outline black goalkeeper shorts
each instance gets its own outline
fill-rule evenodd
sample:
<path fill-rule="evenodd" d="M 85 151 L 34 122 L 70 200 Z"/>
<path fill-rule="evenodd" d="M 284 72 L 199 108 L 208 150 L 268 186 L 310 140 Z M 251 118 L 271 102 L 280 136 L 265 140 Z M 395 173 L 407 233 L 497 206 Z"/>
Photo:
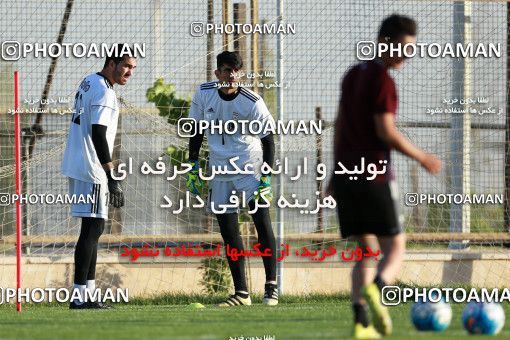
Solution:
<path fill-rule="evenodd" d="M 334 191 L 339 219 L 341 236 L 345 238 L 352 236 L 367 234 L 374 234 L 378 236 L 390 236 L 398 234 L 403 231 L 399 211 L 397 187 L 395 181 L 385 182 L 379 182 L 363 180 L 354 181 L 338 176 L 334 182 Z"/>

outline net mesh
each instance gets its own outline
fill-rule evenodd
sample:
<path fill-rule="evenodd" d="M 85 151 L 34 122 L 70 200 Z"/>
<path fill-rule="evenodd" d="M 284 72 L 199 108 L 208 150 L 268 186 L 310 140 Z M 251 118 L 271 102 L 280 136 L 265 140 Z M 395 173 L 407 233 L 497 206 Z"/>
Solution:
<path fill-rule="evenodd" d="M 200 84 L 213 78 L 215 55 L 223 50 L 222 34 L 212 34 L 212 49 L 208 49 L 207 36 L 194 37 L 190 33 L 190 23 L 207 21 L 207 1 L 168 2 L 144 0 L 127 4 L 123 1 L 89 1 L 72 3 L 63 43 L 146 43 L 146 57 L 139 59 L 137 68 L 128 85 L 115 87 L 122 107 L 116 147 L 118 158 L 124 161 L 132 157 L 136 169 L 144 161 L 154 165 L 160 156 L 167 166 L 181 162 L 188 140 L 177 136 L 176 128 L 159 112 L 172 103 L 154 103 L 147 100 L 146 91 L 160 78 L 174 86 L 176 98 L 189 98 Z M 459 3 L 449 1 L 325 1 L 320 4 L 300 0 L 284 3 L 284 21 L 295 25 L 296 32 L 283 37 L 283 104 L 284 120 L 314 120 L 319 110 L 325 127 L 321 136 L 285 136 L 277 142 L 282 144 L 282 157 L 288 157 L 290 168 L 294 169 L 307 156 L 310 173 L 294 181 L 284 177 L 285 196 L 295 194 L 301 199 L 314 200 L 329 178 L 318 184 L 313 169 L 319 161 L 332 170 L 333 128 L 340 92 L 341 77 L 356 61 L 356 42 L 375 39 L 382 18 L 393 13 L 407 14 L 418 21 L 419 41 L 445 44 L 453 41 L 455 11 L 460 11 Z M 473 193 L 503 195 L 505 190 L 505 146 L 507 38 L 507 2 L 468 2 L 471 9 L 468 41 L 475 43 L 501 43 L 501 58 L 471 58 L 460 82 L 453 74 L 459 60 L 452 58 L 412 58 L 401 71 L 392 73 L 399 91 L 398 123 L 402 132 L 417 145 L 440 156 L 446 166 L 438 176 L 430 176 L 414 162 L 398 154 L 392 156 L 401 193 L 451 193 L 456 179 L 452 174 L 460 157 L 451 149 L 455 139 L 452 114 L 429 114 L 426 109 L 447 107 L 444 101 L 457 97 L 462 86 L 468 85 L 470 96 L 488 98 L 488 104 L 477 107 L 480 111 L 488 106 L 497 109 L 495 114 L 473 114 L 467 151 L 470 164 L 468 188 Z M 187 209 L 177 215 L 160 207 L 164 194 L 174 201 L 185 198 L 186 190 L 184 176 L 168 182 L 164 176 L 146 176 L 135 170 L 125 181 L 126 207 L 111 213 L 106 234 L 114 236 L 101 244 L 101 256 L 117 256 L 123 246 L 142 246 L 146 236 L 162 236 L 153 245 L 167 245 L 187 234 L 200 234 L 203 244 L 213 244 L 220 238 L 216 220 L 203 210 Z M 36 138 L 31 157 L 23 160 L 23 185 L 27 193 L 67 194 L 67 179 L 59 174 L 70 116 L 65 113 L 83 76 L 101 70 L 104 60 L 95 58 L 59 58 L 53 73 L 48 98 L 57 99 L 57 103 L 47 105 L 40 125 L 44 132 Z M 14 133 L 12 116 L 7 112 L 13 107 L 12 74 L 15 69 L 19 70 L 21 107 L 26 111 L 38 109 L 52 59 L 29 56 L 13 62 L 0 60 L 0 193 L 14 193 Z M 79 220 L 71 218 L 69 206 L 41 204 L 23 206 L 23 232 L 30 241 L 24 244 L 25 255 L 35 258 L 71 258 L 79 228 Z M 27 1 L 20 3 L 0 3 L 0 12 L 11 19 L 3 22 L 0 36 L 3 41 L 52 43 L 56 41 L 66 9 L 66 1 L 41 2 Z M 450 205 L 432 203 L 409 207 L 401 200 L 405 231 L 413 233 L 449 232 L 451 226 L 460 224 Z M 283 212 L 285 235 L 312 235 L 326 246 L 333 242 L 342 250 L 350 246 L 346 241 L 332 241 L 331 235 L 337 235 L 338 225 L 335 210 L 324 210 L 321 220 L 316 215 L 290 211 Z M 471 233 L 506 231 L 503 205 L 471 205 L 469 227 Z M 276 35 L 258 35 L 258 71 L 269 75 L 263 80 L 266 85 L 274 83 L 277 65 Z M 14 253 L 13 235 L 15 231 L 14 204 L 0 207 L 1 236 L 4 241 L 2 254 L 6 262 Z M 170 276 L 179 273 L 182 263 L 168 263 L 137 270 L 138 277 L 157 272 L 162 283 L 171 282 Z M 448 243 L 433 240 L 411 242 L 410 248 L 422 256 L 435 251 L 445 253 Z M 276 1 L 259 1 L 258 12 L 259 22 L 273 23 L 277 21 Z M 22 113 L 23 152 L 28 154 L 36 113 Z M 470 248 L 505 258 L 506 253 L 499 240 L 488 240 L 481 247 L 475 241 Z M 244 51 L 246 71 L 252 71 L 251 36 L 236 40 L 237 47 Z M 276 115 L 276 88 L 268 86 L 259 91 L 272 113 Z M 212 18 L 215 23 L 221 23 L 223 12 L 219 2 L 214 2 Z M 457 266 L 453 274 L 460 281 L 468 281 L 472 278 Z M 250 22 L 250 2 L 238 1 L 236 6 L 245 5 L 246 22 Z M 117 278 L 104 269 L 103 282 L 112 284 Z M 503 277 L 488 263 L 486 270 L 496 278 Z M 311 246 L 318 243 L 303 239 L 297 244 Z M 246 225 L 242 231 L 253 236 L 253 227 Z M 198 261 L 187 259 L 182 262 L 192 267 Z M 278 222 L 275 208 L 272 208 L 273 225 Z M 50 278 L 49 267 L 39 272 Z M 421 283 L 421 276 L 417 274 L 410 278 Z M 142 237 L 132 242 L 126 238 L 134 236 Z M 139 287 L 142 293 L 155 288 Z M 235 18 L 232 5 L 229 20 Z M 187 116 L 186 106 L 179 114 Z M 323 153 L 317 155 L 318 145 Z"/>

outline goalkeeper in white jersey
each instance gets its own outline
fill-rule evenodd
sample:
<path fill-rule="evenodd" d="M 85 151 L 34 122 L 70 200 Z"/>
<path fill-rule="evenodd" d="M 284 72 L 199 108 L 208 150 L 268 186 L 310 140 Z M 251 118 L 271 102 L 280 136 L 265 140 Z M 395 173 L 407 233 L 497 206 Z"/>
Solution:
<path fill-rule="evenodd" d="M 209 167 L 226 166 L 230 170 L 234 169 L 229 160 L 239 157 L 235 162 L 240 169 L 244 169 L 247 164 L 256 174 L 216 174 L 209 183 L 208 202 L 209 209 L 215 213 L 225 245 L 231 249 L 243 250 L 243 245 L 239 230 L 238 219 L 238 208 L 217 209 L 229 203 L 233 191 L 240 196 L 244 193 L 251 211 L 255 209 L 255 200 L 266 202 L 266 208 L 259 208 L 251 215 L 257 230 L 260 249 L 263 253 L 268 248 L 271 255 L 262 257 L 266 275 L 264 301 L 265 305 L 276 305 L 278 301 L 278 288 L 276 280 L 276 244 L 267 204 L 272 199 L 271 175 L 261 175 L 260 168 L 264 161 L 272 167 L 274 160 L 274 142 L 273 135 L 262 132 L 258 135 L 243 134 L 239 127 L 234 134 L 220 133 L 212 129 L 206 131 L 209 149 Z M 200 121 L 219 124 L 240 121 L 259 121 L 261 126 L 274 122 L 262 98 L 254 92 L 237 85 L 237 72 L 243 67 L 241 58 L 237 52 L 224 51 L 217 56 L 217 69 L 214 73 L 220 82 L 203 83 L 194 95 L 188 117 Z M 235 293 L 219 306 L 226 307 L 241 305 L 252 305 L 247 286 L 245 274 L 245 260 L 243 256 L 234 261 L 228 256 L 227 257 L 235 288 Z M 204 135 L 197 130 L 195 136 L 190 138 L 189 149 L 189 161 L 193 166 L 193 170 L 188 173 L 187 187 L 192 193 L 199 194 L 202 183 L 198 175 L 198 156 Z"/>
<path fill-rule="evenodd" d="M 86 289 L 93 294 L 95 290 L 95 276 L 98 239 L 104 230 L 105 222 L 108 217 L 108 204 L 113 205 L 116 209 L 124 206 L 124 196 L 120 183 L 112 177 L 113 166 L 112 155 L 117 127 L 119 111 L 116 95 L 113 89 L 114 84 L 125 85 L 136 66 L 136 60 L 132 52 L 127 45 L 119 44 L 115 56 L 107 57 L 102 71 L 86 76 L 82 81 L 75 96 L 75 106 L 70 125 L 66 147 L 62 164 L 62 175 L 69 177 L 69 189 L 71 195 L 90 195 L 94 196 L 94 202 L 89 204 L 73 204 L 71 209 L 73 217 L 78 217 L 82 219 L 80 234 L 75 249 L 75 262 L 74 289 L 79 291 L 82 298 L 71 302 L 70 309 L 104 309 L 110 307 L 98 301 L 86 301 L 85 296 Z"/>

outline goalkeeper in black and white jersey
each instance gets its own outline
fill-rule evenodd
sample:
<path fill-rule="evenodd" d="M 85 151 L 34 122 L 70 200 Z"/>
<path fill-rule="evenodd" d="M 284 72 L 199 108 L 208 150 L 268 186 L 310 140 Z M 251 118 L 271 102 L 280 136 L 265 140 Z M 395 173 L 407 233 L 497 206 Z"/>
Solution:
<path fill-rule="evenodd" d="M 210 210 L 215 210 L 221 233 L 226 247 L 242 250 L 243 246 L 238 223 L 238 208 L 228 208 L 220 212 L 216 208 L 228 203 L 233 191 L 238 195 L 244 194 L 251 210 L 254 210 L 256 200 L 270 201 L 272 197 L 270 175 L 261 175 L 260 168 L 264 162 L 273 167 L 275 149 L 273 135 L 261 133 L 257 135 L 242 134 L 239 127 L 234 134 L 219 133 L 210 129 L 206 131 L 209 149 L 209 167 L 227 167 L 232 170 L 229 160 L 235 157 L 240 157 L 235 163 L 242 170 L 248 164 L 252 165 L 255 174 L 217 174 L 209 183 L 208 204 Z M 220 82 L 203 83 L 194 95 L 188 117 L 200 121 L 221 124 L 230 121 L 259 121 L 262 127 L 274 121 L 262 98 L 253 92 L 236 84 L 236 75 L 243 65 L 241 58 L 237 52 L 224 51 L 217 56 L 217 69 L 214 73 Z M 263 262 L 266 275 L 264 303 L 268 305 L 276 305 L 278 301 L 278 292 L 276 278 L 276 243 L 270 220 L 269 207 L 259 208 L 251 215 L 257 230 L 261 252 L 270 249 L 272 256 L 263 256 Z M 227 256 L 235 287 L 235 293 L 219 306 L 225 307 L 243 305 L 252 305 L 247 286 L 245 274 L 245 260 L 242 255 L 236 262 Z M 204 135 L 198 132 L 189 141 L 189 162 L 193 164 L 193 170 L 188 173 L 187 188 L 197 195 L 202 184 L 198 175 L 198 157 Z"/>
<path fill-rule="evenodd" d="M 71 195 L 91 195 L 95 198 L 93 203 L 85 204 L 73 204 L 71 210 L 73 217 L 79 217 L 82 221 L 80 235 L 76 244 L 74 259 L 75 263 L 74 288 L 80 292 L 81 299 L 70 303 L 70 309 L 98 308 L 102 309 L 110 307 L 97 301 L 85 301 L 85 290 L 91 291 L 92 295 L 95 290 L 95 276 L 98 240 L 104 229 L 108 214 L 108 203 L 117 208 L 124 206 L 124 197 L 120 182 L 114 179 L 111 174 L 113 170 L 112 155 L 117 128 L 119 110 L 116 95 L 113 89 L 114 84 L 125 85 L 136 66 L 136 60 L 132 52 L 127 45 L 119 44 L 117 48 L 117 56 L 107 57 L 102 71 L 86 76 L 82 81 L 76 93 L 74 111 L 70 124 L 67 142 L 62 164 L 62 175 L 69 177 L 69 189 Z M 127 49 L 130 53 L 121 54 Z"/>

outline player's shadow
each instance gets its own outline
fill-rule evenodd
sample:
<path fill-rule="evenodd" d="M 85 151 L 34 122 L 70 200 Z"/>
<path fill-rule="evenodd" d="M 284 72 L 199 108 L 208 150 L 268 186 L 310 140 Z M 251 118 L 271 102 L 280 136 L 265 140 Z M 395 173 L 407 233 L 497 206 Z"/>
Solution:
<path fill-rule="evenodd" d="M 120 274 L 113 267 L 109 265 L 103 264 L 105 265 L 98 265 L 98 271 L 96 271 L 96 283 L 97 287 L 104 291 L 105 289 L 110 288 L 114 290 L 122 287 L 123 281 Z"/>
<path fill-rule="evenodd" d="M 98 264 L 96 271 L 96 287 L 101 289 L 103 291 L 108 288 L 114 290 L 122 287 L 123 281 L 121 275 L 111 266 L 107 264 Z M 67 264 L 65 268 L 65 272 L 64 276 L 62 280 L 52 280 L 49 286 L 58 288 L 71 287 L 73 286 L 74 270 L 74 264 Z"/>
<path fill-rule="evenodd" d="M 445 261 L 443 266 L 442 277 L 442 285 L 453 284 L 471 284 L 473 277 L 473 263 L 475 259 L 473 258 L 465 259 L 467 258 L 456 259 L 455 256 L 449 261 Z"/>

